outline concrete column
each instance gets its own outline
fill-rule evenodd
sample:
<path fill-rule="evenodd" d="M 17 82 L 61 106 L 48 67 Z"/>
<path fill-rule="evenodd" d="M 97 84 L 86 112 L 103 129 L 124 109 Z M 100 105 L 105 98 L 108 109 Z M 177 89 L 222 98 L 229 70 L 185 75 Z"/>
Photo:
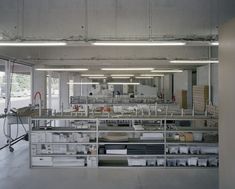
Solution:
<path fill-rule="evenodd" d="M 64 72 L 60 73 L 60 79 L 59 86 L 60 92 L 59 90 L 60 96 L 60 109 L 61 111 L 61 106 L 63 102 L 63 108 L 65 109 L 69 108 L 69 85 L 67 84 L 69 81 L 69 73 L 67 72 Z"/>
<path fill-rule="evenodd" d="M 210 76 L 211 82 L 211 98 L 212 102 L 214 105 L 218 105 L 218 64 L 212 64 L 211 67 L 211 78 Z M 208 73 L 209 71 L 209 67 L 207 64 L 206 66 L 202 66 L 197 68 L 197 85 L 208 85 L 209 81 Z"/>
<path fill-rule="evenodd" d="M 235 52 L 235 18 L 225 24 L 220 28 L 219 36 L 219 62 L 220 60 L 219 69 L 219 93 L 220 97 L 219 116 L 219 150 L 220 154 L 219 157 L 220 161 L 219 170 L 219 181 L 220 189 L 234 189 L 235 185 L 235 181 L 234 177 L 235 173 L 235 160 L 234 162 L 235 152 L 234 140 L 235 134 L 234 120 L 235 112 L 235 99 L 234 101 L 235 93 L 235 89 L 234 85 L 235 77 Z"/>
<path fill-rule="evenodd" d="M 156 87 L 156 97 L 158 93 L 159 95 L 160 91 L 160 77 L 155 77 L 154 80 L 154 84 Z"/>
<path fill-rule="evenodd" d="M 163 91 L 164 89 L 163 93 L 164 91 L 164 100 L 167 101 L 171 101 L 172 99 L 172 74 L 169 74 L 165 75 L 163 79 L 164 79 L 164 86 Z"/>
<path fill-rule="evenodd" d="M 193 91 L 193 89 L 192 82 L 193 84 L 192 79 L 192 70 L 188 70 L 187 73 L 187 79 L 188 83 L 187 88 L 187 98 L 188 108 L 192 108 L 193 98 L 193 93 L 192 95 Z"/>
<path fill-rule="evenodd" d="M 34 68 L 32 72 L 32 100 L 34 100 L 33 98 L 35 93 L 38 92 L 42 93 L 41 94 L 42 100 L 42 104 L 43 108 L 47 107 L 46 90 L 46 78 L 47 72 L 45 71 L 39 71 L 35 70 L 37 67 L 38 66 L 34 66 Z M 41 65 L 40 68 L 42 67 Z"/>
<path fill-rule="evenodd" d="M 74 85 L 74 96 L 81 96 L 81 85 Z M 79 74 L 75 73 L 77 74 L 74 74 L 74 82 L 81 82 L 81 78 Z"/>

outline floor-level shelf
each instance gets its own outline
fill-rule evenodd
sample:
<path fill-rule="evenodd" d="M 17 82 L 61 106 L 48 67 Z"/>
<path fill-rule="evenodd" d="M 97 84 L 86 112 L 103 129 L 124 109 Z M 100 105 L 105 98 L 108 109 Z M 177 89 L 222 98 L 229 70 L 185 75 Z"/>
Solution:
<path fill-rule="evenodd" d="M 218 167 L 218 126 L 207 125 L 207 121 L 213 120 L 216 123 L 217 118 L 209 116 L 203 116 L 168 116 L 117 118 L 111 118 L 59 117 L 48 117 L 32 118 L 30 121 L 30 167 L 119 167 L 174 168 L 180 167 L 191 168 L 205 168 Z"/>

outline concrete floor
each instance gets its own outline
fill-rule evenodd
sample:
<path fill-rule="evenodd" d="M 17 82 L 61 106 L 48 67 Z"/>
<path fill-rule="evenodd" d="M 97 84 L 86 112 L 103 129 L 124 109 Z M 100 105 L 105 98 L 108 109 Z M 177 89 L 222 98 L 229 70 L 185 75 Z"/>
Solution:
<path fill-rule="evenodd" d="M 0 151 L 0 189 L 79 189 L 125 189 L 165 189 L 178 188 L 182 189 L 187 188 L 194 189 L 218 189 L 218 169 L 164 169 L 126 168 L 101 168 L 97 169 L 73 168 L 50 168 L 30 169 L 28 164 L 29 160 L 28 155 L 28 143 L 23 141 L 14 146 L 16 152 L 11 153 L 6 149 Z"/>

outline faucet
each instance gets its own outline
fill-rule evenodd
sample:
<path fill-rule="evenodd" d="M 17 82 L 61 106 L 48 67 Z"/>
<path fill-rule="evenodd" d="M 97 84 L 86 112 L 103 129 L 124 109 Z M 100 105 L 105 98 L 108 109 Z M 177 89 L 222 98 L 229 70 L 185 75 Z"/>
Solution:
<path fill-rule="evenodd" d="M 42 115 L 42 102 L 41 93 L 40 92 L 36 92 L 34 96 L 34 105 L 36 105 L 36 99 L 38 95 L 39 97 L 39 117 L 43 116 Z"/>

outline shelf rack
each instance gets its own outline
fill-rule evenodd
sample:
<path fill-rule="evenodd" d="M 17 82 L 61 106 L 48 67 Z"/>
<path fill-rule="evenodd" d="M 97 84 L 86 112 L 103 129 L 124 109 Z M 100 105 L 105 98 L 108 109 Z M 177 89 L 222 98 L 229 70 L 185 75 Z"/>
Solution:
<path fill-rule="evenodd" d="M 92 118 L 82 117 L 65 116 L 61 117 L 57 116 L 43 117 L 34 117 L 29 120 L 30 132 L 30 167 L 56 167 L 60 164 L 53 164 L 53 158 L 61 157 L 70 159 L 74 157 L 73 161 L 84 159 L 85 162 L 83 166 L 92 167 L 129 167 L 127 162 L 128 158 L 133 158 L 151 160 L 160 158 L 164 160 L 164 164 L 161 166 L 154 166 L 154 168 L 172 168 L 167 165 L 167 161 L 170 159 L 195 158 L 213 158 L 218 160 L 218 154 L 169 154 L 166 149 L 170 146 L 204 146 L 208 147 L 212 146 L 217 147 L 219 142 L 187 141 L 183 142 L 178 140 L 171 141 L 167 138 L 168 134 L 181 133 L 218 133 L 218 128 L 212 127 L 205 127 L 201 125 L 198 127 L 174 127 L 174 129 L 167 127 L 169 121 L 173 122 L 178 121 L 196 121 L 219 120 L 212 116 L 199 115 L 195 116 L 186 115 L 182 116 L 160 116 L 129 117 L 131 118 L 123 117 L 115 118 L 109 117 L 108 118 L 90 117 Z M 164 145 L 164 153 L 160 154 L 99 154 L 99 150 L 101 146 L 110 145 Z M 32 141 L 32 135 L 35 134 L 45 133 L 53 133 L 65 135 L 76 133 L 82 134 L 93 135 L 94 139 L 87 142 L 77 142 L 43 141 Z M 140 139 L 127 141 L 103 141 L 101 135 L 108 133 L 125 133 L 128 135 L 139 135 L 143 133 L 163 133 L 163 140 L 157 140 L 141 141 Z M 73 154 L 73 152 L 60 154 L 46 153 L 37 153 L 37 148 L 48 145 L 53 147 L 59 145 L 89 146 L 95 149 L 92 153 L 77 154 Z M 71 128 L 70 123 L 74 121 L 79 122 L 86 121 L 93 124 L 93 130 L 88 130 Z M 155 130 L 134 130 L 133 125 L 137 122 L 151 122 L 151 127 Z M 102 123 L 108 123 L 112 122 L 115 123 L 121 121 L 131 122 L 130 126 L 122 127 L 108 126 L 104 127 Z M 40 161 L 40 157 L 43 162 L 45 157 L 48 164 L 34 164 L 34 160 L 35 158 Z M 68 122 L 67 127 L 56 127 L 56 122 Z M 93 158 L 94 163 L 90 166 L 86 165 L 89 158 Z M 187 168 L 205 168 L 203 167 L 195 167 L 187 166 Z M 68 167 L 73 167 L 73 164 L 68 162 Z M 79 167 L 81 165 L 75 163 L 74 167 Z M 151 167 L 149 166 L 136 166 L 139 167 Z M 47 126 L 48 120 L 50 124 Z M 52 126 L 52 121 L 55 124 Z M 117 165 L 114 164 L 116 160 Z M 41 127 L 42 124 L 45 127 Z M 161 129 L 153 128 L 157 127 Z M 36 147 L 36 153 L 34 152 Z M 124 163 L 120 163 L 122 160 Z"/>

